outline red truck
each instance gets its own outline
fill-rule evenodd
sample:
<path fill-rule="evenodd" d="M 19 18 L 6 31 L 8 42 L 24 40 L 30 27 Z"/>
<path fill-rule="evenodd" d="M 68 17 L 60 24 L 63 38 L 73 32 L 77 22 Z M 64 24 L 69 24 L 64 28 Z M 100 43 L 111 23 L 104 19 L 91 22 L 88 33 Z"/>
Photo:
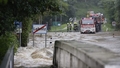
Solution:
<path fill-rule="evenodd" d="M 87 17 L 89 18 L 82 18 L 80 21 L 80 32 L 83 33 L 95 33 L 96 32 L 95 23 L 94 19 L 91 17 Z"/>

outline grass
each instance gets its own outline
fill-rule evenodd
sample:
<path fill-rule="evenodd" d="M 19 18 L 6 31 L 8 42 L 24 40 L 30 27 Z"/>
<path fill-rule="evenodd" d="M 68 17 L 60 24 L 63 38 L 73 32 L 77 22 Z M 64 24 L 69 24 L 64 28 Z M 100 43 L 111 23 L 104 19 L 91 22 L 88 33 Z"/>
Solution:
<path fill-rule="evenodd" d="M 109 31 L 113 31 L 114 30 L 111 24 L 109 23 L 104 23 L 106 24 L 102 24 L 102 31 L 104 32 Z"/>
<path fill-rule="evenodd" d="M 66 32 L 67 30 L 67 25 L 65 24 L 60 25 L 62 26 L 52 26 L 50 32 L 55 32 L 53 31 L 60 32 Z M 114 31 L 114 29 L 110 23 L 106 23 L 102 24 L 102 30 L 103 32 L 110 31 Z"/>
<path fill-rule="evenodd" d="M 60 32 L 61 30 L 61 32 L 66 31 L 66 29 L 67 25 L 65 24 L 60 25 L 62 26 L 52 26 L 50 32 L 56 31 Z"/>

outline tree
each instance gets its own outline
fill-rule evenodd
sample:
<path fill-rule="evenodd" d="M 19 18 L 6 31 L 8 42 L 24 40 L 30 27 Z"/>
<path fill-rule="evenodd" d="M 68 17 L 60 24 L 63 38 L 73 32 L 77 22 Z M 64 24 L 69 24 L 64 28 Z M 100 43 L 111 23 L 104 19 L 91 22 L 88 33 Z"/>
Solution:
<path fill-rule="evenodd" d="M 0 4 L 7 4 L 8 0 L 0 0 Z"/>
<path fill-rule="evenodd" d="M 117 22 L 116 27 L 119 31 L 120 27 L 120 3 L 119 5 L 120 1 L 120 0 L 105 0 L 103 1 L 102 1 L 105 9 L 106 11 L 106 13 L 108 17 L 110 24 L 112 21 L 116 21 Z"/>
<path fill-rule="evenodd" d="M 120 0 L 116 0 L 115 5 L 115 11 L 116 9 L 115 15 L 115 19 L 117 23 L 116 27 L 117 25 L 117 27 L 115 28 L 120 29 Z"/>
<path fill-rule="evenodd" d="M 103 7 L 104 5 L 104 10 L 107 12 L 105 13 L 108 19 L 109 19 L 109 21 L 110 25 L 112 21 L 115 21 L 115 0 L 106 0 L 102 1 L 102 3 Z"/>
<path fill-rule="evenodd" d="M 0 4 L 0 36 L 3 35 L 5 35 L 6 32 L 14 31 L 14 27 L 13 22 L 14 18 L 13 11 L 11 8 L 12 5 L 9 3 L 7 4 Z"/>
<path fill-rule="evenodd" d="M 33 16 L 36 14 L 42 14 L 43 15 L 45 11 L 49 11 L 50 13 L 59 11 L 59 6 L 57 0 L 53 1 L 48 0 L 50 1 L 46 0 L 38 0 L 32 1 L 34 0 L 27 0 L 29 1 L 17 2 L 17 1 L 15 2 L 21 4 L 17 7 L 20 8 L 22 6 L 23 7 L 24 5 L 25 8 L 18 9 L 20 10 L 17 12 L 23 12 L 21 14 L 17 14 L 18 16 L 22 15 L 22 17 L 18 17 L 23 21 L 23 30 L 24 30 L 22 34 L 22 46 L 27 46 L 27 40 L 30 28 L 31 27 L 29 27 L 32 22 L 30 24 L 30 21 L 29 16 L 30 18 L 33 14 Z M 23 18 L 25 19 L 22 19 Z"/>
<path fill-rule="evenodd" d="M 60 11 L 59 6 L 59 0 L 51 0 L 53 1 L 49 0 L 7 0 L 9 1 L 5 4 L 2 4 L 1 2 L 0 7 L 0 16 L 1 14 L 0 19 L 0 36 L 5 34 L 5 33 L 10 31 L 14 31 L 14 27 L 13 23 L 15 20 L 20 21 L 21 21 L 23 25 L 22 28 L 23 26 L 23 32 L 25 33 L 22 33 L 22 46 L 27 46 L 27 41 L 26 43 L 29 31 L 31 25 L 29 25 L 33 22 L 29 22 L 32 17 L 35 17 L 33 16 L 37 14 L 41 14 L 43 15 L 45 11 L 49 11 L 50 13 L 54 12 L 58 12 Z M 2 3 L 4 0 L 1 0 Z"/>

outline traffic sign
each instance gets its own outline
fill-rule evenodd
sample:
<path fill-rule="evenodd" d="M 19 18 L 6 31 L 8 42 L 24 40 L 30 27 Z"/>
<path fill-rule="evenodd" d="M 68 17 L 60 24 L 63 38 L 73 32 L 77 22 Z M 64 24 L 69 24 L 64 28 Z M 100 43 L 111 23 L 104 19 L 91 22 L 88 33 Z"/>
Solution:
<path fill-rule="evenodd" d="M 22 33 L 22 28 L 16 28 L 15 32 L 18 33 Z"/>
<path fill-rule="evenodd" d="M 45 34 L 45 48 L 47 46 L 46 42 L 47 44 L 47 24 L 33 24 L 33 47 L 34 45 L 34 36 L 35 32 L 37 34 Z"/>
<path fill-rule="evenodd" d="M 46 34 L 47 32 L 47 25 L 45 24 L 33 24 L 33 33 L 36 34 L 34 33 L 39 34 Z"/>
<path fill-rule="evenodd" d="M 14 21 L 14 24 L 16 28 L 15 32 L 19 34 L 19 43 L 21 47 L 21 39 L 22 27 L 22 22 L 16 21 Z"/>
<path fill-rule="evenodd" d="M 116 22 L 114 20 L 112 23 L 112 26 L 116 27 L 114 26 L 116 26 Z"/>
<path fill-rule="evenodd" d="M 18 33 L 22 33 L 22 22 L 16 21 L 15 20 L 14 24 L 16 28 L 15 32 Z"/>
<path fill-rule="evenodd" d="M 69 21 L 73 21 L 73 18 L 69 18 Z"/>
<path fill-rule="evenodd" d="M 17 28 L 22 28 L 22 22 L 16 21 L 15 20 L 14 24 L 16 27 Z"/>

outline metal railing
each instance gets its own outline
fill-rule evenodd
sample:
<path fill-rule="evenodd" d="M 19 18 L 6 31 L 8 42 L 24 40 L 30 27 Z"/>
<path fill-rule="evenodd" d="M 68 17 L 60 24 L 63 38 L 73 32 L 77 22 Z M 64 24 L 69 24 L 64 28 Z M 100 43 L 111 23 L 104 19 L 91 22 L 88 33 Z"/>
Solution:
<path fill-rule="evenodd" d="M 14 68 L 14 46 L 11 46 L 13 47 L 9 48 L 5 55 L 3 60 L 0 66 L 0 68 Z"/>

